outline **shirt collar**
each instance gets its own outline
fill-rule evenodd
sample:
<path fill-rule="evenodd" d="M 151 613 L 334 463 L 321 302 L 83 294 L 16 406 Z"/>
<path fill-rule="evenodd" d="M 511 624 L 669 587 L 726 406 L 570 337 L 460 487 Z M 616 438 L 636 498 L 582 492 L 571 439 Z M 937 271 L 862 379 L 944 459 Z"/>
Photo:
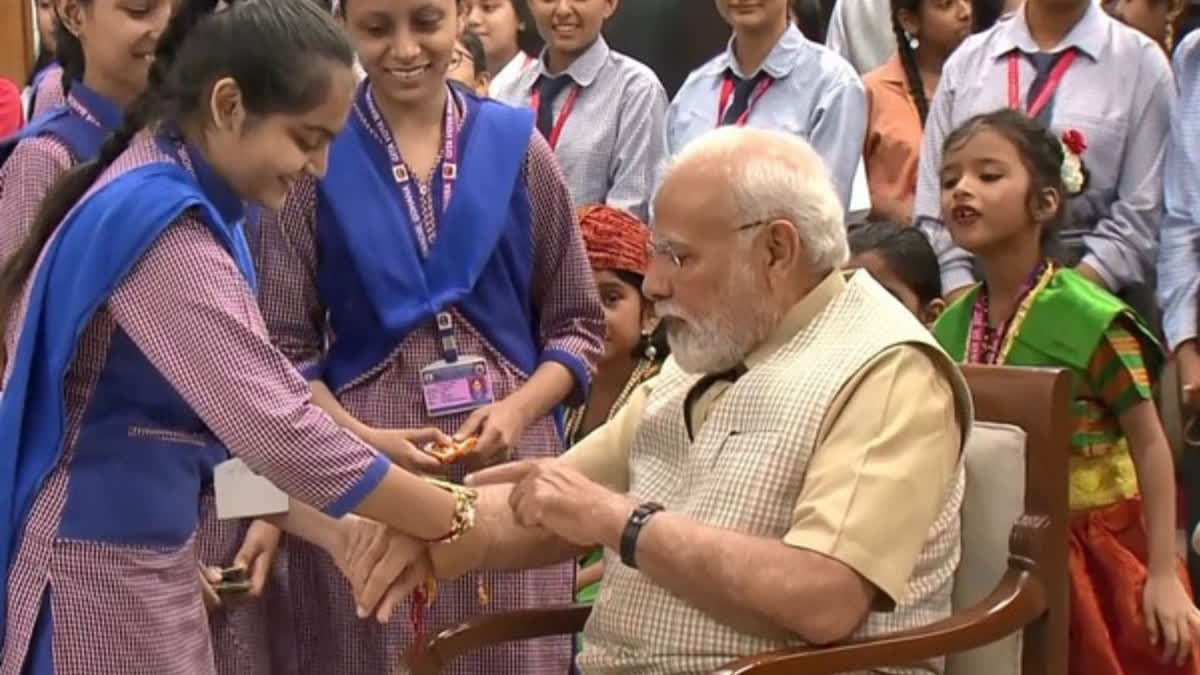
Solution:
<path fill-rule="evenodd" d="M 846 277 L 840 269 L 835 269 L 820 282 L 816 287 L 790 308 L 768 338 L 745 357 L 744 362 L 747 368 L 751 369 L 763 363 L 785 345 L 798 333 L 808 325 L 827 305 L 846 288 Z"/>
<path fill-rule="evenodd" d="M 567 75 L 577 84 L 582 87 L 588 87 L 595 81 L 603 67 L 608 61 L 611 51 L 603 36 L 599 36 L 596 41 L 581 54 L 558 76 Z M 547 65 L 547 49 L 544 48 L 539 58 L 539 69 L 541 75 L 552 78 L 557 76 L 549 72 Z"/>
<path fill-rule="evenodd" d="M 215 170 L 204 158 L 198 150 L 189 144 L 185 144 L 184 148 L 191 166 L 203 193 L 211 201 L 227 224 L 232 225 L 242 220 L 245 214 L 245 206 L 244 202 L 226 181 L 217 174 Z"/>
<path fill-rule="evenodd" d="M 877 71 L 881 80 L 889 84 L 902 86 L 907 92 L 908 83 L 907 77 L 904 67 L 898 52 L 894 52 L 882 66 Z"/>
<path fill-rule="evenodd" d="M 117 104 L 91 89 L 78 80 L 71 83 L 69 98 L 91 115 L 103 130 L 108 131 L 115 130 L 120 124 L 123 118 L 123 109 Z"/>
<path fill-rule="evenodd" d="M 1049 51 L 1055 53 L 1060 52 L 1069 47 L 1074 47 L 1094 61 L 1098 60 L 1106 39 L 1106 15 L 1097 3 L 1090 3 L 1082 16 L 1059 44 Z M 997 38 L 990 53 L 993 58 L 998 58 L 1016 50 L 1026 53 L 1035 53 L 1042 51 L 1034 40 L 1027 24 L 1024 4 L 1007 18 L 996 24 Z"/>
<path fill-rule="evenodd" d="M 768 54 L 759 70 L 764 71 L 774 79 L 782 79 L 791 74 L 801 63 L 807 51 L 808 41 L 795 25 L 790 24 Z M 734 53 L 734 44 L 737 37 L 731 37 L 719 61 L 720 70 L 731 70 L 736 77 L 748 80 L 758 73 L 742 73 Z"/>

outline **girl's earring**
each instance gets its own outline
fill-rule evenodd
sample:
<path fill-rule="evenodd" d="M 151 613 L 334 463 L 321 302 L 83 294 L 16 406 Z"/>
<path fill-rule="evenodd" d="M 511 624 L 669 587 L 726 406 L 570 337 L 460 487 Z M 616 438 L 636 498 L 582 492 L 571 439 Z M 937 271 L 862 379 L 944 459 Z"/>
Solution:
<path fill-rule="evenodd" d="M 644 329 L 642 332 L 642 339 L 645 344 L 643 354 L 646 360 L 650 361 L 654 361 L 657 355 L 657 349 L 652 340 L 652 330 L 648 329 Z"/>
<path fill-rule="evenodd" d="M 919 46 L 919 40 L 915 34 L 907 34 L 908 42 L 909 46 L 912 50 L 916 50 Z"/>

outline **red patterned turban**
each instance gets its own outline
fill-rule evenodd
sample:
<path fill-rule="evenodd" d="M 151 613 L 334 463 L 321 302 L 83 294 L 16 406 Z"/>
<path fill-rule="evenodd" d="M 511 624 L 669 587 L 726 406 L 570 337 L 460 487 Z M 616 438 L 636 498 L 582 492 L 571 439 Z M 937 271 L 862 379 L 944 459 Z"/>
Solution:
<path fill-rule="evenodd" d="M 624 270 L 641 275 L 645 274 L 648 261 L 646 249 L 649 241 L 649 228 L 633 215 L 623 210 L 603 205 L 594 205 L 578 209 L 578 219 L 591 266 L 596 270 Z"/>

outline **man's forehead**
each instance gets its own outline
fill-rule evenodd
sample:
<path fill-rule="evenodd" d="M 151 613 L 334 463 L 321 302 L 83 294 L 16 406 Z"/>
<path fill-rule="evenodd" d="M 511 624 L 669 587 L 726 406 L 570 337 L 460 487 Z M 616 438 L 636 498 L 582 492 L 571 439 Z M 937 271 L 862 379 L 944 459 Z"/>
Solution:
<path fill-rule="evenodd" d="M 681 170 L 670 175 L 662 185 L 653 203 L 653 228 L 656 239 L 669 238 L 687 239 L 702 234 L 707 229 L 732 217 L 732 203 L 728 181 L 722 179 L 710 170 L 684 172 Z"/>

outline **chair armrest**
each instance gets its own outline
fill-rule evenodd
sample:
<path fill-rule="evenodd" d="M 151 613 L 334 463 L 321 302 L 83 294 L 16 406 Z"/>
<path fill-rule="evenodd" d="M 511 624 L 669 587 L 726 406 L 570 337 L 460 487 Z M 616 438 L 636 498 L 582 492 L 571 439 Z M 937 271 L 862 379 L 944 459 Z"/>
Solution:
<path fill-rule="evenodd" d="M 437 675 L 455 659 L 469 652 L 488 646 L 510 642 L 559 635 L 570 635 L 581 631 L 591 612 L 591 605 L 576 604 L 562 606 L 514 611 L 474 617 L 465 622 L 442 631 L 427 641 L 419 656 L 414 661 L 409 671 L 414 675 Z"/>
<path fill-rule="evenodd" d="M 1023 629 L 1043 616 L 1048 608 L 1047 590 L 1038 573 L 1035 551 L 1040 549 L 1050 526 L 1050 519 L 1025 515 L 1017 522 L 1010 537 L 1009 567 L 991 594 L 980 602 L 943 620 L 917 629 L 860 639 L 829 647 L 808 647 L 764 653 L 741 658 L 717 670 L 714 675 L 826 675 L 891 666 L 901 666 L 986 645 Z"/>

